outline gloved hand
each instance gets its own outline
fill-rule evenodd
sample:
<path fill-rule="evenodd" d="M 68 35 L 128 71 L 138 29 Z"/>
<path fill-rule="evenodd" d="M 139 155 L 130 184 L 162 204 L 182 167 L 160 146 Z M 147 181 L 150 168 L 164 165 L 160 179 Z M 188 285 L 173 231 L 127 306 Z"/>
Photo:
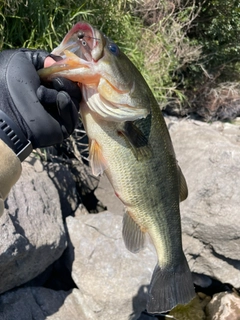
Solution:
<path fill-rule="evenodd" d="M 0 108 L 20 129 L 25 137 L 31 141 L 33 148 L 49 146 L 61 142 L 73 132 L 78 122 L 78 115 L 79 103 L 81 99 L 81 93 L 77 84 L 66 79 L 60 78 L 54 80 L 49 88 L 41 84 L 39 77 L 36 71 L 44 67 L 44 60 L 50 54 L 41 50 L 17 49 L 19 50 L 7 50 L 0 53 Z M 56 61 L 58 57 L 53 57 Z"/>

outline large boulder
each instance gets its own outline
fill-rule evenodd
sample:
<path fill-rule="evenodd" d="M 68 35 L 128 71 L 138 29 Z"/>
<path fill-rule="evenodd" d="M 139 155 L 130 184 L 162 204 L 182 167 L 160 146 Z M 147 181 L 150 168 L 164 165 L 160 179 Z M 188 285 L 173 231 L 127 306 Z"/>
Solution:
<path fill-rule="evenodd" d="M 209 125 L 198 121 L 168 121 L 170 131 L 178 161 L 187 181 L 189 192 L 189 196 L 181 205 L 183 237 L 184 250 L 190 265 L 192 271 L 198 273 L 208 275 L 225 283 L 229 283 L 236 287 L 240 287 L 240 255 L 239 251 L 240 243 L 239 213 L 240 209 L 240 145 L 239 141 L 240 131 L 238 126 L 234 125 L 217 123 L 213 125 Z"/>
<path fill-rule="evenodd" d="M 22 175 L 17 183 L 12 189 L 6 201 L 6 208 L 4 213 L 0 220 L 0 272 L 1 276 L 0 287 L 0 293 L 6 291 L 22 284 L 35 277 L 46 269 L 52 263 L 60 257 L 66 247 L 66 237 L 62 219 L 62 215 L 60 201 L 58 192 L 53 182 L 49 177 L 47 172 L 39 161 L 34 157 L 28 158 L 29 162 L 24 162 Z"/>
<path fill-rule="evenodd" d="M 91 310 L 90 306 L 86 301 L 83 294 L 79 290 L 75 289 L 68 291 L 55 291 L 50 289 L 34 287 L 30 287 L 26 288 L 23 288 L 13 291 L 8 292 L 0 296 L 0 320 L 30 320 L 34 319 L 41 320 L 97 320 L 98 318 Z"/>
<path fill-rule="evenodd" d="M 138 319 L 141 313 L 146 307 L 147 292 L 153 270 L 157 261 L 155 250 L 151 243 L 144 250 L 137 254 L 133 254 L 126 249 L 122 239 L 122 215 L 115 214 L 108 212 L 103 212 L 96 215 L 84 215 L 77 218 L 72 217 L 68 217 L 66 221 L 70 239 L 69 256 L 68 266 L 72 271 L 72 277 L 77 286 L 84 295 L 87 302 L 91 301 L 91 308 L 98 316 L 99 320 L 108 319 L 115 320 Z"/>
<path fill-rule="evenodd" d="M 207 306 L 206 309 L 206 320 L 239 320 L 240 318 L 240 298 L 238 294 L 237 293 L 221 292 L 214 295 L 213 298 Z"/>

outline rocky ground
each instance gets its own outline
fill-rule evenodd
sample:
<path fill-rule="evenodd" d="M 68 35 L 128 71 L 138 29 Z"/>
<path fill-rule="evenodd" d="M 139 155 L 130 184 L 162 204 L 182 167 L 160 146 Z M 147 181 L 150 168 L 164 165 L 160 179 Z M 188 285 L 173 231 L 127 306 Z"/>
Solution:
<path fill-rule="evenodd" d="M 166 118 L 173 142 L 178 161 L 187 180 L 189 191 L 188 199 L 181 204 L 181 208 L 184 250 L 191 269 L 196 287 L 196 298 L 186 307 L 177 307 L 168 314 L 157 317 L 148 315 L 145 311 L 147 292 L 152 272 L 156 263 L 156 254 L 151 243 L 140 253 L 132 254 L 124 246 L 121 234 L 123 207 L 121 203 L 115 196 L 107 180 L 104 176 L 99 180 L 91 176 L 89 168 L 85 165 L 71 165 L 65 161 L 54 163 L 42 163 L 33 155 L 25 161 L 21 178 L 12 190 L 6 202 L 6 210 L 0 221 L 0 320 L 41 320 L 45 319 L 58 320 L 152 320 L 159 319 L 198 320 L 235 320 L 240 319 L 240 257 L 239 253 L 240 241 L 239 219 L 240 201 L 240 129 L 238 125 L 217 122 L 212 125 L 190 119 L 178 120 L 174 118 Z"/>

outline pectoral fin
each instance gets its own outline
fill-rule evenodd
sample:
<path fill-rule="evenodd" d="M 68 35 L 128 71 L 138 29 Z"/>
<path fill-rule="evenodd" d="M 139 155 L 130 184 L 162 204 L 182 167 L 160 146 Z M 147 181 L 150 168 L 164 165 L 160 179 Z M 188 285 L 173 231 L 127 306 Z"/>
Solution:
<path fill-rule="evenodd" d="M 180 167 L 177 164 L 178 168 L 178 172 L 179 186 L 179 195 L 180 201 L 184 201 L 187 198 L 188 194 L 188 189 L 186 181 L 184 176 L 182 172 Z"/>
<path fill-rule="evenodd" d="M 152 150 L 148 140 L 141 131 L 133 122 L 127 121 L 128 122 L 121 123 L 118 128 L 118 132 L 124 136 L 126 140 L 129 144 L 137 160 L 149 159 L 152 155 Z"/>
<path fill-rule="evenodd" d="M 139 252 L 144 246 L 145 239 L 145 235 L 141 230 L 139 226 L 131 217 L 126 211 L 123 218 L 123 226 L 122 233 L 124 242 L 127 249 L 132 252 L 135 253 Z"/>
<path fill-rule="evenodd" d="M 105 171 L 107 167 L 107 163 L 105 159 L 102 154 L 101 148 L 97 142 L 95 141 L 97 140 L 91 140 L 90 144 L 89 153 L 89 158 L 92 170 L 93 175 L 97 176 L 101 175 Z"/>

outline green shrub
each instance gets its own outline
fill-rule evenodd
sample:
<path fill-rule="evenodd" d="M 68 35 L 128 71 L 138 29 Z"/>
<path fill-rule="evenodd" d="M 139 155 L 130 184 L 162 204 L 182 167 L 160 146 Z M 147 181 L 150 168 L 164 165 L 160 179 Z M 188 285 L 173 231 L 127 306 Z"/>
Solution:
<path fill-rule="evenodd" d="M 68 30 L 79 20 L 85 20 L 102 30 L 106 34 L 112 38 L 137 66 L 147 81 L 162 108 L 166 104 L 189 110 L 189 105 L 194 104 L 197 110 L 196 94 L 200 95 L 205 88 L 217 86 L 220 81 L 239 81 L 240 61 L 240 47 L 238 39 L 240 31 L 240 3 L 236 0 L 160 0 L 110 0 L 106 1 L 94 0 L 83 1 L 69 0 L 30 0 L 0 0 L 0 49 L 4 49 L 21 47 L 40 48 L 50 51 L 59 44 Z M 200 105 L 205 105 L 203 100 Z"/>
<path fill-rule="evenodd" d="M 180 101 L 183 97 L 180 91 L 176 90 L 177 83 L 173 77 L 175 70 L 187 62 L 191 61 L 198 57 L 200 51 L 191 49 L 190 42 L 185 37 L 186 29 L 185 25 L 194 12 L 194 7 L 187 7 L 180 11 L 178 16 L 172 8 L 169 1 L 138 1 L 110 0 L 106 2 L 98 0 L 81 1 L 65 0 L 52 1 L 42 0 L 33 0 L 29 1 L 23 0 L 15 1 L 3 0 L 1 7 L 1 14 L 2 20 L 1 29 L 3 31 L 0 42 L 2 49 L 24 47 L 45 49 L 50 51 L 56 47 L 73 24 L 80 20 L 85 20 L 99 28 L 114 40 L 136 65 L 143 74 L 159 102 L 163 102 L 174 94 Z"/>

